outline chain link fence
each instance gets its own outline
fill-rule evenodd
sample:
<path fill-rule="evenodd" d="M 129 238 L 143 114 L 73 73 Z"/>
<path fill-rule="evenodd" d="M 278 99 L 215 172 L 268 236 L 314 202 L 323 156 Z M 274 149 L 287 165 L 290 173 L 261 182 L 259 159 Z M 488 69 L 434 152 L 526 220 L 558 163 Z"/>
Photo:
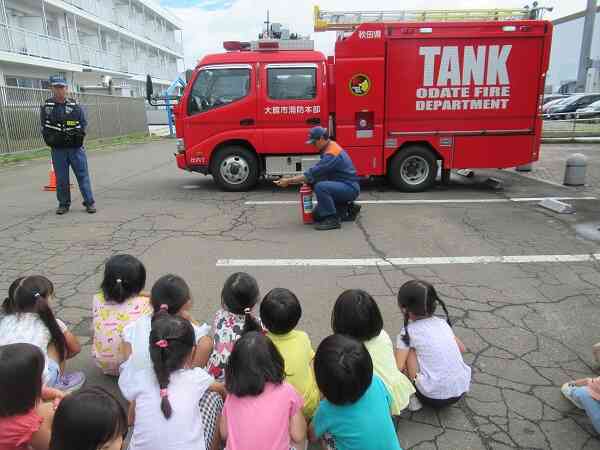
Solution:
<path fill-rule="evenodd" d="M 45 100 L 51 96 L 51 92 L 46 90 L 11 87 L 0 87 L 0 154 L 6 154 L 38 149 L 46 147 L 41 135 L 40 108 Z M 142 132 L 148 132 L 148 128 L 143 98 L 124 97 L 96 94 L 69 93 L 68 97 L 73 98 L 81 105 L 86 114 L 88 125 L 86 132 L 86 139 L 107 138 Z"/>

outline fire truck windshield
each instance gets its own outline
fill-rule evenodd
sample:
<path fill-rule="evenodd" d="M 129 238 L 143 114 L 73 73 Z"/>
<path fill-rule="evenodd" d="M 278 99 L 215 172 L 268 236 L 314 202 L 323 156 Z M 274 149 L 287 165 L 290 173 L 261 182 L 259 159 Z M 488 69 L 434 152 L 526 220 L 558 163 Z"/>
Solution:
<path fill-rule="evenodd" d="M 200 113 L 229 104 L 242 98 L 248 95 L 250 84 L 250 70 L 243 68 L 219 68 L 215 69 L 205 69 L 200 71 L 192 87 L 188 108 L 188 113 L 191 115 Z"/>

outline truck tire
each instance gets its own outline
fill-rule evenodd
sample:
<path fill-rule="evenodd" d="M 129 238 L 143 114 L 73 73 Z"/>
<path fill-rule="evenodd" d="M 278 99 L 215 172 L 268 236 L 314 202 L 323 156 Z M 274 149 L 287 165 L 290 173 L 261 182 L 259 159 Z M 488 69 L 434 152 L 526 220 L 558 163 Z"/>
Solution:
<path fill-rule="evenodd" d="M 420 192 L 429 189 L 435 182 L 437 174 L 437 159 L 433 152 L 425 147 L 414 145 L 405 148 L 396 154 L 393 158 L 388 169 L 388 178 L 391 184 L 396 188 L 405 192 Z"/>
<path fill-rule="evenodd" d="M 255 154 L 246 148 L 241 146 L 229 146 L 218 150 L 213 159 L 211 166 L 211 172 L 216 183 L 222 190 L 236 192 L 246 191 L 251 189 L 257 184 L 259 177 L 259 163 Z"/>

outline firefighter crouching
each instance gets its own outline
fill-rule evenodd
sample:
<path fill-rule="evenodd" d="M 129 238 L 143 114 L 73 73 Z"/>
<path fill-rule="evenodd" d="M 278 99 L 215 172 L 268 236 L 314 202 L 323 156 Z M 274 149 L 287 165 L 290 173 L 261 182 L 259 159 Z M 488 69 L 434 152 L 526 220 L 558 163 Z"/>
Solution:
<path fill-rule="evenodd" d="M 41 116 L 42 134 L 45 142 L 51 149 L 52 162 L 56 176 L 56 192 L 59 205 L 55 213 L 61 215 L 67 213 L 71 203 L 69 173 L 69 166 L 74 170 L 83 199 L 83 204 L 87 212 L 92 214 L 96 212 L 95 204 L 92 192 L 86 154 L 83 145 L 87 123 L 84 112 L 75 100 L 66 97 L 67 89 L 67 84 L 64 78 L 59 76 L 51 76 L 50 80 L 53 96 L 45 101 L 41 108 Z"/>
<path fill-rule="evenodd" d="M 327 130 L 321 127 L 316 127 L 310 130 L 308 143 L 315 145 L 320 152 L 321 159 L 317 164 L 306 171 L 303 175 L 277 180 L 275 184 L 284 188 L 290 185 L 308 183 L 312 184 L 319 205 L 314 212 L 314 220 L 319 223 L 314 228 L 318 230 L 328 230 L 341 228 L 341 221 L 354 221 L 360 211 L 360 206 L 353 202 L 361 194 L 356 170 L 349 156 L 337 143 L 330 139 Z"/>

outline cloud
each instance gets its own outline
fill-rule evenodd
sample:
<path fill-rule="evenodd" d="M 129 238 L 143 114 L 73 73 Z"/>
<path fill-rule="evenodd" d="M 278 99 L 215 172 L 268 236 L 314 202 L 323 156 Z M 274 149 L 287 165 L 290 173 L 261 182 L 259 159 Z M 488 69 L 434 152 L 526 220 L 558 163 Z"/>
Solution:
<path fill-rule="evenodd" d="M 262 29 L 268 9 L 272 21 L 281 22 L 295 32 L 305 35 L 312 34 L 317 49 L 329 54 L 333 53 L 335 38 L 335 32 L 313 33 L 313 7 L 316 0 L 294 0 L 290 1 L 272 0 L 162 0 L 161 4 L 175 14 L 183 21 L 184 27 L 183 35 L 186 68 L 194 67 L 201 56 L 212 53 L 223 52 L 222 42 L 230 40 L 246 41 L 255 39 Z M 450 2 L 452 9 L 465 8 L 469 9 L 482 8 L 521 8 L 528 0 L 456 0 L 452 2 L 445 0 L 404 0 L 402 9 L 449 9 Z M 365 9 L 365 0 L 320 0 L 318 5 L 324 10 L 358 10 Z M 568 14 L 585 8 L 585 0 L 573 0 L 556 9 L 552 17 Z M 389 0 L 368 0 L 368 10 L 386 10 L 397 8 L 397 3 Z"/>

